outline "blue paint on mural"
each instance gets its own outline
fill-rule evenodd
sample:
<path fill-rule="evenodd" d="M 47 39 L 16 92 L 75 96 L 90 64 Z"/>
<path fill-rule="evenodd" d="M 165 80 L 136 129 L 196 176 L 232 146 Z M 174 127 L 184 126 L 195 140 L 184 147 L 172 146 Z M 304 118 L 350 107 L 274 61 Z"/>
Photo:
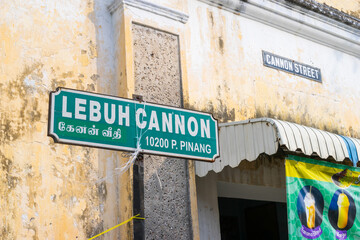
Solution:
<path fill-rule="evenodd" d="M 355 168 L 358 161 L 358 156 L 356 147 L 354 143 L 350 138 L 344 136 L 340 136 L 344 139 L 345 144 L 346 144 L 349 155 L 350 160 L 353 162 L 353 165 Z"/>

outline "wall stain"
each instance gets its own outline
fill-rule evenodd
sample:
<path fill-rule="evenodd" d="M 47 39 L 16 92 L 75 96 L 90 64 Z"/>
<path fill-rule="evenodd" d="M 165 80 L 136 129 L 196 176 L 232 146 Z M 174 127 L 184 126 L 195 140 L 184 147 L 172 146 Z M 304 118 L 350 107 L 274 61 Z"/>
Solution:
<path fill-rule="evenodd" d="M 29 231 L 32 233 L 32 240 L 39 240 L 37 228 L 35 225 L 34 221 L 32 221 L 36 218 L 31 218 L 29 222 L 25 224 L 27 225 L 23 226 Z"/>
<path fill-rule="evenodd" d="M 223 53 L 224 55 L 224 42 L 222 38 L 222 37 L 221 35 L 218 39 L 219 45 L 219 49 L 222 55 Z"/>
<path fill-rule="evenodd" d="M 82 215 L 80 217 L 82 224 L 83 222 L 83 227 L 85 234 L 87 238 L 90 238 L 104 231 L 104 222 L 98 217 L 94 219 L 94 217 L 90 209 L 89 208 L 85 208 Z"/>
<path fill-rule="evenodd" d="M 265 117 L 272 118 L 284 121 L 300 124 L 305 126 L 314 128 L 329 132 L 340 135 L 349 136 L 355 138 L 360 138 L 360 133 L 353 130 L 351 126 L 347 129 L 343 129 L 339 128 L 338 124 L 330 125 L 323 122 L 319 122 L 319 123 L 312 121 L 311 122 L 311 117 L 309 113 L 305 112 L 302 112 L 302 115 L 299 121 L 297 118 L 298 117 L 293 114 L 289 113 L 283 114 L 278 112 L 271 109 L 264 110 L 257 108 L 255 112 L 254 118 L 260 118 Z"/>
<path fill-rule="evenodd" d="M 0 113 L 1 117 L 0 122 L 0 142 L 4 144 L 18 139 L 29 131 L 29 126 L 40 121 L 41 115 L 38 97 L 25 97 L 32 93 L 33 93 L 35 82 L 27 83 L 27 81 L 34 81 L 34 79 L 39 79 L 43 77 L 42 70 L 42 63 L 36 63 L 30 66 L 25 66 L 23 71 L 18 76 L 16 79 L 9 82 L 3 86 L 7 93 L 7 97 L 2 100 L 7 102 L 7 109 L 0 109 Z"/>
<path fill-rule="evenodd" d="M 25 165 L 26 179 L 26 184 L 27 184 L 29 188 L 28 199 L 28 207 L 31 209 L 37 209 L 38 207 L 36 200 L 35 200 L 38 194 L 38 193 L 36 190 L 41 186 L 42 182 L 42 177 L 41 175 L 36 173 L 36 169 L 33 169 L 33 167 L 31 164 L 27 164 Z"/>
<path fill-rule="evenodd" d="M 221 100 L 219 101 L 208 101 L 205 107 L 203 107 L 199 109 L 198 104 L 187 104 L 186 108 L 188 109 L 200 111 L 212 114 L 214 118 L 218 120 L 220 124 L 221 123 L 230 122 L 235 121 L 235 109 L 233 108 L 229 109 Z"/>
<path fill-rule="evenodd" d="M 33 122 L 35 122 L 40 121 L 41 117 L 41 115 L 40 111 L 36 110 L 40 107 L 39 106 L 38 98 L 34 98 L 34 101 L 32 105 L 32 110 L 28 110 L 27 112 L 30 117 L 30 121 Z"/>
<path fill-rule="evenodd" d="M 104 224 L 102 220 L 95 225 L 95 226 L 88 224 L 85 225 L 85 230 L 87 238 L 90 238 L 104 231 Z"/>
<path fill-rule="evenodd" d="M 213 13 L 210 11 L 208 11 L 208 16 L 210 20 L 211 25 L 213 28 L 214 24 L 214 20 Z"/>
<path fill-rule="evenodd" d="M 14 126 L 14 122 L 10 120 L 11 118 L 8 113 L 3 113 L 2 116 L 1 122 L 0 137 L 0 141 L 3 145 L 4 144 L 17 139 L 19 138 L 23 129 L 24 128 L 17 126 L 19 125 Z"/>
<path fill-rule="evenodd" d="M 81 90 L 85 90 L 85 86 L 84 88 L 82 77 L 84 76 L 78 76 L 80 77 L 76 80 L 72 80 L 71 82 L 75 84 L 76 84 L 76 89 Z"/>
<path fill-rule="evenodd" d="M 101 201 L 105 201 L 107 196 L 107 192 L 106 183 L 104 182 L 100 182 L 102 183 L 98 184 L 98 194 L 99 198 Z"/>
<path fill-rule="evenodd" d="M 215 99 L 216 100 L 208 100 L 205 105 L 196 103 L 192 104 L 187 104 L 187 108 L 189 109 L 201 111 L 205 112 L 210 113 L 214 116 L 213 117 L 219 121 L 219 123 L 231 122 L 236 120 L 235 108 L 229 108 L 227 103 L 225 102 L 227 101 L 225 96 L 229 96 L 229 89 L 226 84 L 226 82 L 225 81 L 224 85 L 218 85 L 217 88 L 217 95 Z M 199 106 L 204 106 L 202 107 L 199 110 Z"/>
<path fill-rule="evenodd" d="M 96 74 L 94 74 L 89 78 L 92 80 L 95 82 L 96 82 L 100 79 L 100 75 Z"/>
<path fill-rule="evenodd" d="M 14 231 L 10 228 L 9 224 L 6 224 L 6 226 L 2 226 L 2 228 L 0 234 L 1 239 L 16 239 L 16 237 Z"/>
<path fill-rule="evenodd" d="M 97 47 L 93 42 L 91 39 L 89 42 L 89 47 L 88 45 L 89 49 L 89 55 L 91 59 L 96 58 L 98 54 L 97 53 Z"/>
<path fill-rule="evenodd" d="M 0 158 L 1 170 L 5 173 L 1 174 L 2 178 L 2 182 L 6 184 L 7 185 L 7 189 L 10 190 L 15 189 L 17 185 L 21 180 L 20 178 L 12 175 L 11 173 L 14 170 L 13 161 L 8 158 L 7 159 L 1 151 L 0 152 Z"/>
<path fill-rule="evenodd" d="M 71 71 L 67 71 L 69 72 L 62 73 L 61 76 L 63 78 L 69 78 L 74 76 L 74 73 Z"/>
<path fill-rule="evenodd" d="M 16 237 L 14 234 L 13 226 L 8 223 L 8 219 L 9 215 L 5 213 L 11 213 L 16 216 L 15 209 L 17 207 L 11 199 L 14 193 L 14 191 L 18 184 L 21 184 L 21 178 L 17 177 L 17 173 L 20 169 L 14 165 L 13 160 L 5 156 L 3 152 L 0 151 L 0 196 L 2 196 L 0 203 L 0 211 L 4 213 L 1 220 L 4 226 L 1 226 L 0 239 L 15 239 Z"/>
<path fill-rule="evenodd" d="M 36 63 L 30 66 L 25 66 L 24 69 L 20 75 L 14 80 L 9 82 L 7 89 L 8 89 L 7 93 L 10 100 L 16 99 L 17 97 L 21 97 L 26 96 L 26 91 L 29 87 L 24 84 L 24 81 L 26 77 L 34 73 L 40 77 L 41 78 L 42 76 L 41 69 L 44 65 L 41 63 Z"/>
<path fill-rule="evenodd" d="M 92 82 L 92 84 L 87 84 L 86 91 L 90 91 L 94 92 L 95 90 L 95 86 Z"/>
<path fill-rule="evenodd" d="M 28 101 L 25 97 L 23 100 L 23 103 L 20 110 L 20 117 L 23 119 L 25 116 L 25 110 L 28 104 Z"/>
<path fill-rule="evenodd" d="M 55 90 L 56 88 L 61 87 L 66 87 L 66 81 L 64 80 L 59 80 L 55 78 L 53 78 L 51 82 L 51 89 Z"/>

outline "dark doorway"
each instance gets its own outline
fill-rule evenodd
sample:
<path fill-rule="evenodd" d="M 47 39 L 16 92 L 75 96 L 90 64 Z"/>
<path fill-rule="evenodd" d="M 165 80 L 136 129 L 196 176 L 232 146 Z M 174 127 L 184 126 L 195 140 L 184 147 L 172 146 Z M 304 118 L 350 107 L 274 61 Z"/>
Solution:
<path fill-rule="evenodd" d="M 286 203 L 241 199 L 225 198 L 218 198 L 219 206 L 220 220 L 221 240 L 260 240 L 264 239 L 269 240 L 288 240 Z"/>

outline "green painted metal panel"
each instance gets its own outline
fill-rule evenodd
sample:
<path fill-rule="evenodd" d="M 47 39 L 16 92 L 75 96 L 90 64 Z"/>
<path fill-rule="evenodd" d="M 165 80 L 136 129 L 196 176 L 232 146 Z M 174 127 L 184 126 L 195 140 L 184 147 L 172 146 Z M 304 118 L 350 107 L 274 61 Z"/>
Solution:
<path fill-rule="evenodd" d="M 60 88 L 55 92 L 50 92 L 49 124 L 48 135 L 52 137 L 55 142 L 127 151 L 133 151 L 137 150 L 144 153 L 194 159 L 208 161 L 212 161 L 219 156 L 218 131 L 217 121 L 213 118 L 211 114 L 168 106 L 138 101 L 122 98 L 70 89 Z"/>

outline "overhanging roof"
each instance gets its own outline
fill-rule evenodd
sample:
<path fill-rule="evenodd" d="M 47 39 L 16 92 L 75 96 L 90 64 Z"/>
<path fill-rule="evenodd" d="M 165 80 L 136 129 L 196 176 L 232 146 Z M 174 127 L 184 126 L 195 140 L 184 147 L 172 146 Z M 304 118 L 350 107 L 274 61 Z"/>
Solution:
<path fill-rule="evenodd" d="M 285 151 L 300 153 L 309 156 L 316 156 L 325 159 L 332 158 L 339 162 L 345 159 L 351 159 L 356 165 L 357 159 L 357 152 L 360 152 L 360 139 L 349 138 L 325 131 L 289 122 L 267 118 L 259 118 L 244 121 L 221 124 L 219 124 L 219 129 L 220 157 L 214 163 L 200 162 L 196 162 L 196 174 L 201 177 L 206 175 L 210 171 L 220 172 L 226 166 L 237 167 L 242 160 L 255 161 L 260 154 L 264 153 L 270 155 L 276 154 L 280 147 Z"/>

